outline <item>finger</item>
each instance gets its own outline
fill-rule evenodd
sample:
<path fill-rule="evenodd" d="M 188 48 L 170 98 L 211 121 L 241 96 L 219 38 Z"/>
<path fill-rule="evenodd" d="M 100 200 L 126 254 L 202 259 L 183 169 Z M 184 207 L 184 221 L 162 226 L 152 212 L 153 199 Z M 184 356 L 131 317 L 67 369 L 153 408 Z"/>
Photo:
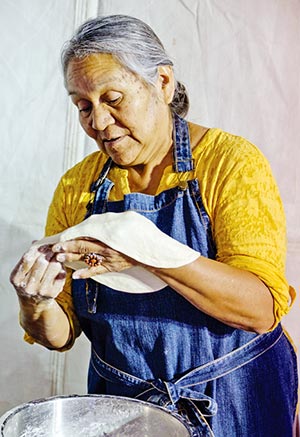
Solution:
<path fill-rule="evenodd" d="M 85 254 L 62 253 L 56 255 L 56 259 L 61 263 L 69 263 L 81 261 L 81 262 L 85 262 L 88 266 L 93 267 L 101 265 L 104 258 L 103 256 L 98 253 L 92 252 L 90 252 Z"/>
<path fill-rule="evenodd" d="M 16 287 L 18 287 L 25 277 L 25 275 L 23 271 L 23 257 L 17 264 L 12 271 L 10 275 L 10 282 Z"/>
<path fill-rule="evenodd" d="M 29 294 L 37 294 L 39 291 L 41 286 L 42 280 L 48 267 L 49 263 L 49 262 L 45 257 L 43 254 L 40 254 L 27 276 L 26 281 L 25 291 Z"/>
<path fill-rule="evenodd" d="M 56 255 L 56 260 L 60 262 L 61 263 L 69 262 L 82 261 L 84 260 L 84 256 L 83 254 L 71 253 L 60 253 Z"/>
<path fill-rule="evenodd" d="M 35 246 L 31 246 L 29 250 L 24 254 L 23 259 L 24 271 L 26 272 L 30 270 L 34 263 L 36 259 L 40 254 L 38 251 L 38 248 Z"/>
<path fill-rule="evenodd" d="M 41 279 L 40 286 L 38 292 L 40 295 L 51 296 L 56 295 L 56 290 L 54 290 L 55 286 L 55 280 L 56 282 L 58 276 L 62 270 L 62 267 L 60 263 L 55 261 L 50 261 L 52 262 L 49 262 L 47 267 L 42 278 Z"/>
<path fill-rule="evenodd" d="M 101 254 L 101 251 L 108 247 L 102 243 L 97 240 L 84 239 L 80 238 L 82 239 L 77 239 L 71 240 L 53 245 L 52 250 L 55 253 L 68 253 L 85 254 L 91 252 L 96 252 Z"/>
<path fill-rule="evenodd" d="M 50 260 L 53 255 L 52 251 L 50 246 L 42 246 L 40 247 L 32 246 L 24 255 L 16 267 L 13 271 L 11 277 L 12 282 L 16 285 L 17 284 L 23 282 L 27 274 L 29 273 L 39 256 L 44 252 L 46 259 Z"/>
<path fill-rule="evenodd" d="M 82 269 L 77 270 L 73 272 L 72 277 L 74 279 L 86 279 L 100 274 L 107 273 L 108 271 L 104 266 L 101 266 L 97 267 L 93 267 Z"/>
<path fill-rule="evenodd" d="M 19 288 L 24 288 L 27 282 L 27 278 L 28 272 L 29 271 L 27 266 L 24 266 L 24 262 L 22 258 L 12 272 L 10 276 L 10 280 L 13 285 L 18 289 Z M 34 262 L 32 262 L 33 266 Z"/>
<path fill-rule="evenodd" d="M 64 268 L 61 268 L 61 269 L 58 274 L 54 277 L 52 281 L 47 279 L 47 283 L 46 283 L 39 289 L 38 293 L 33 296 L 35 297 L 43 299 L 41 300 L 48 299 L 55 299 L 60 293 L 63 289 L 65 283 L 66 277 L 66 272 Z M 55 270 L 53 268 L 52 273 L 55 273 Z M 47 278 L 49 278 L 49 276 L 47 273 Z"/>
<path fill-rule="evenodd" d="M 63 279 L 58 279 L 53 282 L 52 289 L 51 287 L 52 292 L 51 294 L 53 298 L 56 298 L 62 291 L 65 284 L 65 278 Z"/>
<path fill-rule="evenodd" d="M 63 289 L 65 282 L 66 278 L 66 274 L 64 270 L 61 270 L 54 280 L 53 281 L 49 286 L 47 285 L 45 290 L 42 290 L 39 294 L 44 297 L 49 297 L 56 298 Z"/>

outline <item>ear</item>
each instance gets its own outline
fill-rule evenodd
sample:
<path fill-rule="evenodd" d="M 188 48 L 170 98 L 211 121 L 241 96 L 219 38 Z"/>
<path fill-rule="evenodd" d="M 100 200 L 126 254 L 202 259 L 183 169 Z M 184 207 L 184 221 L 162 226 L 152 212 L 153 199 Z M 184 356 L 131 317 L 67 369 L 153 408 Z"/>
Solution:
<path fill-rule="evenodd" d="M 158 75 L 157 84 L 161 91 L 165 102 L 166 104 L 170 104 L 172 102 L 174 94 L 175 88 L 175 83 L 174 74 L 172 66 L 168 65 L 161 65 L 159 66 L 158 67 Z"/>

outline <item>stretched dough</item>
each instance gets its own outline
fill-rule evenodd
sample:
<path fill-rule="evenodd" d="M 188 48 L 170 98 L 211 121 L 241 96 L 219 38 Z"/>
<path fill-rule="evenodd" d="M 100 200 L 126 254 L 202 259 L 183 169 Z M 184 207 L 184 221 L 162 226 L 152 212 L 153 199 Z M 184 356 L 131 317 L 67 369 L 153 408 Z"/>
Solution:
<path fill-rule="evenodd" d="M 112 248 L 146 265 L 163 268 L 176 268 L 192 262 L 200 256 L 198 252 L 172 238 L 158 229 L 155 224 L 143 216 L 133 211 L 127 211 L 122 213 L 112 213 L 96 214 L 91 216 L 79 224 L 69 228 L 61 233 L 39 240 L 35 245 L 53 244 L 81 237 L 89 237 L 100 241 Z M 165 287 L 166 283 L 142 267 L 137 266 L 118 272 L 110 272 L 96 275 L 92 278 L 98 282 L 120 291 L 136 293 L 144 293 L 157 291 Z M 65 265 L 75 270 L 87 266 L 82 262 L 76 262 Z"/>

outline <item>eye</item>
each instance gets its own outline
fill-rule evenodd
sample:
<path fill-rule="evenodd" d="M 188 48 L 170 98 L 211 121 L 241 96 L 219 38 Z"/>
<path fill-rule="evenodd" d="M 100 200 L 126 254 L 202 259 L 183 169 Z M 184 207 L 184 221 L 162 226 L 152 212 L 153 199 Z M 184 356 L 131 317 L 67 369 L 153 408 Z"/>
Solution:
<path fill-rule="evenodd" d="M 115 104 L 121 99 L 119 98 L 111 100 L 107 100 L 107 103 L 110 104 Z"/>
<path fill-rule="evenodd" d="M 86 108 L 79 109 L 79 112 L 82 113 L 86 113 L 90 112 L 90 108 L 88 107 Z"/>
<path fill-rule="evenodd" d="M 80 115 L 84 116 L 88 116 L 91 110 L 91 105 L 89 103 L 85 102 L 79 102 L 77 105 Z"/>
<path fill-rule="evenodd" d="M 106 93 L 103 97 L 103 101 L 109 105 L 116 105 L 121 102 L 122 98 L 122 97 L 121 93 L 113 91 Z"/>

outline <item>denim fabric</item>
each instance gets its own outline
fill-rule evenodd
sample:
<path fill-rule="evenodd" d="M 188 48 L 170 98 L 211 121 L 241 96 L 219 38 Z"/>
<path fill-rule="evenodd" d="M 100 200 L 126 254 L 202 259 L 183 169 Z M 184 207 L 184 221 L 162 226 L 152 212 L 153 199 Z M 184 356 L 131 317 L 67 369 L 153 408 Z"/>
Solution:
<path fill-rule="evenodd" d="M 280 325 L 271 333 L 260 335 L 229 327 L 197 309 L 168 286 L 156 293 L 138 294 L 123 293 L 89 280 L 75 280 L 73 284 L 73 298 L 77 314 L 83 330 L 91 342 L 92 349 L 89 369 L 88 386 L 89 393 L 103 393 L 132 397 L 156 403 L 179 415 L 189 424 L 192 436 L 242 437 L 291 437 L 296 404 L 297 378 L 295 354 Z M 108 161 L 99 178 L 90 188 L 95 191 L 94 203 L 89 206 L 88 214 L 133 210 L 153 221 L 163 232 L 198 251 L 205 257 L 215 259 L 215 250 L 209 218 L 202 203 L 198 180 L 191 178 L 187 183 L 154 196 L 138 193 L 127 194 L 123 201 L 109 202 L 108 198 L 112 183 L 108 178 L 111 161 Z M 174 172 L 192 171 L 193 167 L 187 123 L 175 116 Z"/>

